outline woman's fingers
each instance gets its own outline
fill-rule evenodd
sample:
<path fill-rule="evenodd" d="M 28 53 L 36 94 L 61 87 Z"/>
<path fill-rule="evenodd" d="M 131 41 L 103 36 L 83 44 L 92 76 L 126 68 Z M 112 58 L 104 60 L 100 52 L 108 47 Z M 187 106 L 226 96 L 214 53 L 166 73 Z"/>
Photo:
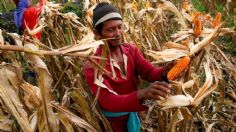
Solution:
<path fill-rule="evenodd" d="M 159 99 L 161 97 L 159 96 L 166 98 L 170 92 L 171 86 L 171 85 L 165 82 L 157 82 L 159 81 L 152 83 L 149 87 L 151 91 L 150 92 L 150 97 L 155 99 Z"/>
<path fill-rule="evenodd" d="M 138 99 L 160 99 L 160 97 L 166 98 L 171 91 L 171 85 L 165 82 L 161 82 L 157 81 L 155 82 L 150 84 L 149 87 L 139 90 L 137 95 L 138 97 Z"/>
<path fill-rule="evenodd" d="M 160 96 L 164 98 L 165 98 L 169 95 L 168 94 L 167 92 L 163 92 L 162 90 L 155 89 L 154 88 L 152 92 L 151 95 L 152 93 L 151 98 L 158 99 L 160 99 Z"/>
<path fill-rule="evenodd" d="M 154 88 L 155 88 L 160 90 L 164 92 L 168 92 L 169 94 L 171 87 L 171 85 L 165 82 L 159 82 L 157 81 L 151 84 Z"/>
<path fill-rule="evenodd" d="M 156 81 L 153 83 L 151 84 L 158 85 L 162 85 L 166 87 L 171 88 L 171 85 L 170 84 L 163 81 Z"/>

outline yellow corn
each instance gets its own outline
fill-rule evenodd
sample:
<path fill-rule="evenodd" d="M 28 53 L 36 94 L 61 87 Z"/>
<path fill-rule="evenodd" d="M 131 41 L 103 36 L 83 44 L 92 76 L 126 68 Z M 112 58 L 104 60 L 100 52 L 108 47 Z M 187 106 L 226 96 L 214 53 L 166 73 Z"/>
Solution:
<path fill-rule="evenodd" d="M 183 57 L 177 61 L 177 62 L 170 70 L 167 75 L 168 80 L 173 80 L 185 70 L 188 66 L 190 62 L 190 58 L 186 56 L 184 57 Z"/>

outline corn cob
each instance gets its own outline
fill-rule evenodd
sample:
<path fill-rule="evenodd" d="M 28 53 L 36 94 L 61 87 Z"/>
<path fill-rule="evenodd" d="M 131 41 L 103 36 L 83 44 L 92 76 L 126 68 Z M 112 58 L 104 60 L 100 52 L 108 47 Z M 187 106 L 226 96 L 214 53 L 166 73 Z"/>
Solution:
<path fill-rule="evenodd" d="M 192 14 L 193 18 L 193 22 L 194 20 L 195 19 L 197 18 L 200 17 L 201 13 L 199 12 L 194 13 Z"/>
<path fill-rule="evenodd" d="M 168 80 L 173 80 L 185 70 L 188 66 L 190 62 L 190 58 L 186 56 L 184 57 L 183 57 L 177 61 L 177 62 L 170 70 L 167 75 Z"/>
<path fill-rule="evenodd" d="M 219 25 L 221 20 L 221 16 L 222 16 L 220 12 L 218 12 L 216 16 L 214 22 L 213 20 L 212 25 L 214 28 Z"/>
<path fill-rule="evenodd" d="M 194 26 L 194 34 L 196 37 L 200 35 L 202 30 L 202 23 L 200 17 L 200 13 L 197 13 L 194 18 L 193 20 Z"/>

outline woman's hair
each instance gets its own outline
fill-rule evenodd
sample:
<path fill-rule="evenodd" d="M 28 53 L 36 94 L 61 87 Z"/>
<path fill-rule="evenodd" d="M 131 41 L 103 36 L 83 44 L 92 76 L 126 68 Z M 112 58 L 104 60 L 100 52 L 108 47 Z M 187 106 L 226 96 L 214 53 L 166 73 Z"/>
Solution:
<path fill-rule="evenodd" d="M 99 24 L 95 27 L 95 29 L 101 36 L 102 29 L 103 27 L 103 23 L 101 23 Z"/>
<path fill-rule="evenodd" d="M 122 18 L 120 14 L 119 10 L 110 4 L 106 2 L 101 2 L 103 3 L 100 3 L 94 8 L 93 13 L 93 26 L 98 32 L 100 34 L 102 30 L 103 26 L 103 22 L 110 20 L 122 20 Z"/>

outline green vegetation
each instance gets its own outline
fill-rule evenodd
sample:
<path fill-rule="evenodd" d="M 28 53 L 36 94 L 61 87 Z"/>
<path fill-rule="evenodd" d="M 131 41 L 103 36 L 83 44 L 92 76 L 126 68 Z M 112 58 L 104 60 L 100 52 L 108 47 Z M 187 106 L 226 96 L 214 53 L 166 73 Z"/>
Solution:
<path fill-rule="evenodd" d="M 236 46 L 234 42 L 233 44 L 233 37 L 231 36 L 223 36 L 223 38 L 222 36 L 218 42 L 217 41 L 218 44 L 223 46 L 224 51 L 231 54 L 231 55 L 236 56 Z"/>
<path fill-rule="evenodd" d="M 8 12 L 14 9 L 15 9 L 15 7 L 14 3 L 11 3 L 11 2 L 7 4 L 5 3 L 2 2 L 4 1 L 0 1 L 0 12 Z"/>
<path fill-rule="evenodd" d="M 192 0 L 193 5 L 195 8 L 196 9 L 201 12 L 205 12 L 206 10 L 206 9 L 203 3 L 198 0 Z"/>
<path fill-rule="evenodd" d="M 85 15 L 83 9 L 83 3 L 81 2 L 77 3 L 67 2 L 64 6 L 62 10 L 63 10 L 64 13 L 69 12 L 74 12 L 77 16 L 81 18 Z"/>
<path fill-rule="evenodd" d="M 219 12 L 223 12 L 224 10 L 224 6 L 221 4 L 220 4 L 216 6 L 216 11 Z"/>

